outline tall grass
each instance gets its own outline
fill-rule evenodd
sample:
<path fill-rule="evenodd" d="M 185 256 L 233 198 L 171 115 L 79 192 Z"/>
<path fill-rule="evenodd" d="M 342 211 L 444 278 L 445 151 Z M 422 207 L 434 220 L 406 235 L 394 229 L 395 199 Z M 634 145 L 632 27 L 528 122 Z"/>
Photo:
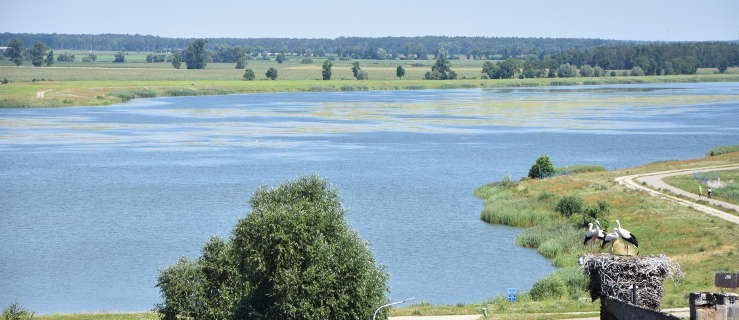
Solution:
<path fill-rule="evenodd" d="M 735 152 L 739 152 L 739 145 L 728 145 L 726 146 L 720 146 L 712 148 L 707 154 L 707 156 L 714 156 Z"/>

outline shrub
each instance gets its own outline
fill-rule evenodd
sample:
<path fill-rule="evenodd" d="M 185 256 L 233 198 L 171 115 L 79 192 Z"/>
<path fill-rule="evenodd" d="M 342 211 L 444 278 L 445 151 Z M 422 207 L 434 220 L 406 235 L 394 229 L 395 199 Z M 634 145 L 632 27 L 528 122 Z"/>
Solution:
<path fill-rule="evenodd" d="M 278 76 L 278 71 L 274 67 L 270 67 L 265 74 L 266 77 L 271 80 L 276 80 Z"/>
<path fill-rule="evenodd" d="M 726 146 L 721 146 L 713 148 L 706 154 L 709 156 L 714 156 L 735 152 L 739 152 L 739 145 L 728 145 Z"/>
<path fill-rule="evenodd" d="M 529 178 L 537 178 L 539 179 L 551 176 L 554 174 L 555 170 L 548 156 L 542 154 L 536 161 L 534 165 L 530 169 L 528 175 Z"/>
<path fill-rule="evenodd" d="M 34 313 L 24 308 L 18 303 L 13 303 L 4 309 L 2 316 L 2 320 L 30 320 L 34 318 Z"/>
<path fill-rule="evenodd" d="M 314 61 L 310 58 L 304 58 L 299 62 L 302 64 L 312 64 L 313 62 Z"/>
<path fill-rule="evenodd" d="M 562 281 L 558 278 L 551 276 L 539 280 L 535 282 L 530 291 L 529 294 L 533 300 L 538 301 L 553 298 L 559 298 L 565 295 L 567 291 L 567 289 Z"/>
<path fill-rule="evenodd" d="M 582 212 L 583 206 L 583 201 L 581 197 L 575 196 L 565 196 L 559 200 L 555 207 L 555 211 L 557 211 L 561 215 L 565 217 L 569 217 L 576 213 Z"/>
<path fill-rule="evenodd" d="M 251 69 L 245 69 L 243 76 L 244 79 L 250 81 L 255 80 L 256 77 L 254 71 Z"/>

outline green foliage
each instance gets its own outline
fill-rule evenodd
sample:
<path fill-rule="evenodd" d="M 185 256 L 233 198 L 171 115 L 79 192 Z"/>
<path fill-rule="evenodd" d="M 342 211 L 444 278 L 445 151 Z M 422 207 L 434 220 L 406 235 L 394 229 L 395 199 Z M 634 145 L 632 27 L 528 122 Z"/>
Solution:
<path fill-rule="evenodd" d="M 243 76 L 244 79 L 250 81 L 255 80 L 256 77 L 254 71 L 251 69 L 245 69 Z"/>
<path fill-rule="evenodd" d="M 352 73 L 355 79 L 360 80 L 359 77 L 360 72 L 362 71 L 358 61 L 356 61 L 352 63 L 352 68 L 351 66 Z"/>
<path fill-rule="evenodd" d="M 171 63 L 174 68 L 176 69 L 180 69 L 181 66 L 183 61 L 184 61 L 183 53 L 182 51 L 178 51 L 173 54 L 173 55 Z"/>
<path fill-rule="evenodd" d="M 4 55 L 8 57 L 16 66 L 20 66 L 22 64 L 23 58 L 25 51 L 25 47 L 23 42 L 19 40 L 11 40 L 7 46 L 8 48 L 4 50 Z"/>
<path fill-rule="evenodd" d="M 274 67 L 270 67 L 265 74 L 266 77 L 271 80 L 276 80 L 278 76 L 278 71 Z"/>
<path fill-rule="evenodd" d="M 114 55 L 114 59 L 113 62 L 116 63 L 124 63 L 125 61 L 125 54 L 122 52 L 118 52 Z"/>
<path fill-rule="evenodd" d="M 576 77 L 577 75 L 577 68 L 569 63 L 559 65 L 556 72 L 557 76 L 558 77 L 563 78 L 572 77 Z"/>
<path fill-rule="evenodd" d="M 583 199 L 578 196 L 575 195 L 571 196 L 565 196 L 560 199 L 555 206 L 555 210 L 561 215 L 565 217 L 569 217 L 576 213 L 581 213 L 583 210 L 584 203 Z"/>
<path fill-rule="evenodd" d="M 630 74 L 632 76 L 644 76 L 645 74 L 644 70 L 640 67 L 639 66 L 635 66 L 631 69 Z"/>
<path fill-rule="evenodd" d="M 534 166 L 533 164 L 528 173 L 528 177 L 531 178 L 540 179 L 552 176 L 556 172 L 548 156 L 543 155 L 536 159 Z"/>
<path fill-rule="evenodd" d="M 313 59 L 309 58 L 304 58 L 299 62 L 302 64 L 311 64 L 313 63 Z"/>
<path fill-rule="evenodd" d="M 716 156 L 728 153 L 737 152 L 739 152 L 739 145 L 729 145 L 725 146 L 720 146 L 712 148 L 707 154 L 707 156 Z"/>
<path fill-rule="evenodd" d="M 429 80 L 453 80 L 457 78 L 457 73 L 451 69 L 451 64 L 444 54 L 440 54 L 436 62 L 432 68 L 432 70 L 424 75 L 424 79 Z"/>
<path fill-rule="evenodd" d="M 2 320 L 32 320 L 34 317 L 34 313 L 24 308 L 18 303 L 13 303 L 4 309 L 2 316 Z"/>
<path fill-rule="evenodd" d="M 137 98 L 147 98 L 156 97 L 156 93 L 152 90 L 146 89 L 132 89 L 128 90 L 118 90 L 110 92 L 108 95 L 120 98 L 124 102 Z"/>
<path fill-rule="evenodd" d="M 325 60 L 322 66 L 322 79 L 325 80 L 331 80 L 332 72 L 332 70 L 331 69 L 333 64 L 332 63 L 330 60 Z"/>
<path fill-rule="evenodd" d="M 583 77 L 593 77 L 595 72 L 593 67 L 592 67 L 589 65 L 583 65 L 580 69 L 580 75 Z"/>
<path fill-rule="evenodd" d="M 198 39 L 189 43 L 188 47 L 183 53 L 183 58 L 186 65 L 187 69 L 205 69 L 208 60 L 209 54 L 207 48 L 208 41 L 204 39 Z"/>
<path fill-rule="evenodd" d="M 558 299 L 567 294 L 567 289 L 564 284 L 559 278 L 551 277 L 547 277 L 537 281 L 533 284 L 532 288 L 529 293 L 532 299 L 532 300 L 539 301 L 547 299 Z"/>
<path fill-rule="evenodd" d="M 401 79 L 405 76 L 406 72 L 405 68 L 401 65 L 398 65 L 396 69 L 396 77 L 399 79 Z"/>
<path fill-rule="evenodd" d="M 42 43 L 40 42 L 36 42 L 32 49 L 30 51 L 32 65 L 37 67 L 42 66 L 45 62 L 46 57 L 48 48 Z"/>
<path fill-rule="evenodd" d="M 278 64 L 282 64 L 286 59 L 286 57 L 284 53 L 279 53 L 276 57 L 276 61 Z"/>
<path fill-rule="evenodd" d="M 74 62 L 76 58 L 74 54 L 66 53 L 62 53 L 57 56 L 56 60 L 60 62 Z"/>
<path fill-rule="evenodd" d="M 267 319 L 306 320 L 370 318 L 375 308 L 386 302 L 388 274 L 375 261 L 368 247 L 346 223 L 345 214 L 336 192 L 325 180 L 313 176 L 300 178 L 271 189 L 263 187 L 255 192 L 249 203 L 253 211 L 237 223 L 230 241 L 213 238 L 204 246 L 202 256 L 195 262 L 183 258 L 177 264 L 166 269 L 160 274 L 158 285 L 162 293 L 163 303 L 155 307 L 165 320 L 188 319 Z M 383 313 L 380 318 L 385 319 L 387 314 Z"/>

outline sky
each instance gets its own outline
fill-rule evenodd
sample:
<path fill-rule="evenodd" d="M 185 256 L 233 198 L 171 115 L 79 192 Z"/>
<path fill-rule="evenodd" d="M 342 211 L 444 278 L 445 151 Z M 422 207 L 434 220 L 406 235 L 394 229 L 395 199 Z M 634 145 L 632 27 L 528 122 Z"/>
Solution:
<path fill-rule="evenodd" d="M 593 0 L 519 0 L 412 1 L 394 0 L 314 0 L 308 1 L 292 0 L 262 1 L 244 0 L 177 0 L 128 0 L 122 1 L 100 0 L 54 0 L 14 1 L 3 1 L 0 16 L 0 32 L 97 34 L 101 33 L 148 34 L 169 37 L 234 37 L 243 38 L 266 37 L 311 38 L 333 38 L 343 36 L 420 36 L 425 35 L 515 37 L 566 37 L 632 40 L 694 41 L 705 40 L 739 40 L 739 0 L 609 0 L 605 1 Z"/>

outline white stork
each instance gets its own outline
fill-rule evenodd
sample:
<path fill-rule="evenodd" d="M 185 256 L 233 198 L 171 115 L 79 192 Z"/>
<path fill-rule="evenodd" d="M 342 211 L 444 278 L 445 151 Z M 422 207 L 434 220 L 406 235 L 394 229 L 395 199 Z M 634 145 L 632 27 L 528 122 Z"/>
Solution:
<path fill-rule="evenodd" d="M 602 248 L 609 244 L 611 245 L 610 250 L 611 254 L 613 251 L 613 242 L 619 238 L 619 237 L 618 233 L 614 230 L 613 231 L 605 235 L 601 247 Z"/>
<path fill-rule="evenodd" d="M 605 233 L 603 232 L 606 231 L 602 229 L 599 220 L 595 220 L 595 223 L 596 237 L 602 241 L 604 241 L 605 237 Z"/>
<path fill-rule="evenodd" d="M 613 229 L 618 235 L 619 237 L 623 239 L 627 242 L 633 244 L 637 249 L 638 247 L 638 241 L 635 235 L 630 232 L 622 227 L 619 220 L 616 220 L 617 227 Z M 626 248 L 627 256 L 628 254 L 628 246 L 627 244 Z"/>
<path fill-rule="evenodd" d="M 586 231 L 584 240 L 583 244 L 586 245 L 596 236 L 596 232 L 593 226 L 593 223 L 588 223 L 588 228 Z"/>

